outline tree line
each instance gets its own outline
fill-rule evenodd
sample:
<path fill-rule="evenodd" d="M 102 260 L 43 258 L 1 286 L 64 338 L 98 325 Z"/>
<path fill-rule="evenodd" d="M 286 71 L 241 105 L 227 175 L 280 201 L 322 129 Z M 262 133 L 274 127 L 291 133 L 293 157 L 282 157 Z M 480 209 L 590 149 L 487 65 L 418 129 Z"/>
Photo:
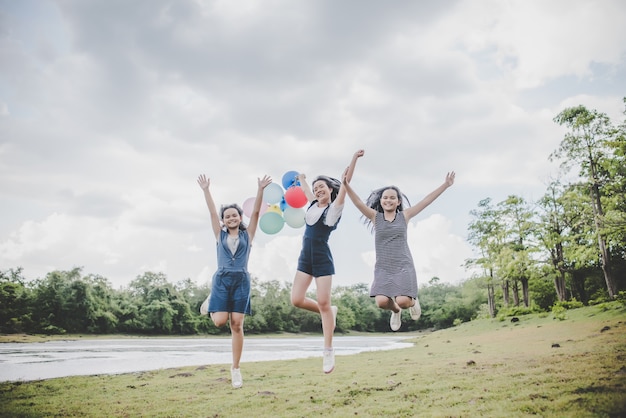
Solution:
<path fill-rule="evenodd" d="M 558 148 L 549 156 L 549 160 L 561 163 L 558 177 L 551 180 L 544 195 L 538 201 L 530 202 L 519 196 L 511 195 L 496 204 L 489 197 L 480 201 L 477 209 L 471 211 L 468 240 L 480 255 L 466 263 L 479 269 L 487 293 L 489 310 L 492 316 L 497 311 L 495 289 L 501 290 L 503 306 L 531 306 L 530 290 L 541 296 L 533 301 L 542 306 L 575 299 L 584 304 L 607 296 L 613 300 L 626 285 L 626 120 L 615 126 L 607 115 L 581 106 L 564 109 L 554 118 L 555 122 L 568 129 Z M 555 292 L 538 292 L 538 288 L 548 286 L 550 282 Z"/>
<path fill-rule="evenodd" d="M 83 275 L 81 267 L 67 271 L 52 271 L 42 279 L 28 280 L 22 276 L 22 268 L 0 271 L 0 333 L 33 333 L 56 334 L 75 333 L 100 334 L 187 335 L 228 333 L 227 327 L 217 329 L 207 316 L 201 316 L 198 309 L 210 292 L 209 285 L 198 285 L 189 278 L 172 284 L 163 273 L 147 272 L 135 278 L 125 287 L 114 289 L 106 278 L 91 274 Z M 245 331 L 252 334 L 275 333 L 321 333 L 321 321 L 318 315 L 293 307 L 290 302 L 291 284 L 277 281 L 260 281 L 255 278 L 252 284 L 252 314 L 245 319 Z M 403 331 L 431 328 L 444 328 L 457 323 L 471 320 L 485 303 L 484 292 L 470 282 L 458 285 L 444 284 L 434 277 L 420 292 L 423 314 L 418 323 L 405 318 Z M 350 286 L 338 286 L 333 289 L 333 303 L 338 306 L 337 332 L 361 331 L 366 332 L 389 332 L 389 314 L 377 308 L 369 295 L 369 284 L 358 284 Z"/>
<path fill-rule="evenodd" d="M 402 331 L 447 327 L 479 317 L 501 317 L 625 298 L 626 278 L 626 120 L 615 126 L 604 113 L 579 106 L 565 109 L 554 118 L 555 122 L 567 128 L 564 138 L 549 158 L 560 163 L 560 174 L 548 184 L 545 194 L 534 203 L 514 194 L 499 202 L 486 198 L 480 200 L 468 227 L 468 241 L 479 256 L 465 261 L 478 274 L 457 285 L 445 284 L 435 277 L 420 286 L 419 296 L 422 307 L 422 318 L 417 322 L 404 318 Z M 0 272 L 0 333 L 88 333 L 105 334 L 120 333 L 168 335 L 219 334 L 228 330 L 216 328 L 208 318 L 199 314 L 199 307 L 210 292 L 209 284 L 200 286 L 188 279 L 172 284 L 163 273 L 147 272 L 137 277 L 125 288 L 113 289 L 107 278 L 91 274 L 83 275 L 82 268 L 50 272 L 43 278 L 28 281 L 20 267 Z M 252 315 L 246 319 L 244 327 L 247 333 L 306 332 L 321 332 L 320 316 L 291 306 L 290 300 L 291 283 L 252 280 Z M 389 332 L 389 312 L 378 309 L 370 298 L 368 284 L 335 287 L 332 294 L 333 304 L 338 305 L 337 331 Z"/>

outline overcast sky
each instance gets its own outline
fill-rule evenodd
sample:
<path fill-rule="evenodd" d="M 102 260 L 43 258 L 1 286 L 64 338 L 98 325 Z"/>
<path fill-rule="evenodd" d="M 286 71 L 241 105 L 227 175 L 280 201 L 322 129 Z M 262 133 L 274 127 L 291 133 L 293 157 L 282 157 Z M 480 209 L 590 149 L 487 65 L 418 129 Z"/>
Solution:
<path fill-rule="evenodd" d="M 72 0 L 66 1 L 0 0 L 0 271 L 22 266 L 27 279 L 41 278 L 50 271 L 83 267 L 83 273 L 102 275 L 119 288 L 146 271 L 164 272 L 172 283 L 187 278 L 207 284 L 216 267 L 215 245 L 203 196 L 195 180 L 201 172 L 209 176 L 217 203 L 240 203 L 255 195 L 257 178 L 269 174 L 279 185 L 284 172 L 305 172 L 310 180 L 321 173 L 339 178 L 355 150 L 364 148 L 352 185 L 364 199 L 372 189 L 394 183 L 415 203 L 442 183 L 449 170 L 457 171 L 456 184 L 412 221 L 408 235 L 421 286 L 435 276 L 450 284 L 470 277 L 461 265 L 473 254 L 466 240 L 470 213 L 487 196 L 498 202 L 513 193 L 532 201 L 542 196 L 559 166 L 547 160 L 565 133 L 552 119 L 566 107 L 581 105 L 606 113 L 615 123 L 623 121 L 623 98 L 626 94 L 626 2 L 621 0 L 417 1 L 334 1 Z M 335 285 L 370 283 L 373 276 L 373 238 L 352 204 L 347 203 L 342 220 L 330 240 L 336 263 Z M 286 226 L 278 234 L 257 233 L 249 265 L 251 273 L 262 280 L 293 281 L 303 229 Z"/>

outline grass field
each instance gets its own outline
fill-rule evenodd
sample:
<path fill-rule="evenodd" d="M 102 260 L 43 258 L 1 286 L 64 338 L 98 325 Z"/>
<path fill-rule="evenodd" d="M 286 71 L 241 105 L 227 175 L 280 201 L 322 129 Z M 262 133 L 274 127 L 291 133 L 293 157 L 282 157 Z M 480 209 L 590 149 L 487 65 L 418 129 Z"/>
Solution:
<path fill-rule="evenodd" d="M 552 315 L 531 315 L 519 317 L 520 321 L 479 320 L 416 337 L 412 348 L 337 357 L 336 371 L 326 376 L 321 372 L 321 358 L 241 364 L 245 387 L 236 390 L 231 388 L 229 365 L 190 367 L 129 374 L 63 378 L 31 382 L 0 383 L 0 415 L 14 417 L 70 416 L 103 417 L 292 417 L 328 416 L 333 417 L 478 417 L 626 417 L 626 309 L 618 303 L 569 310 L 564 320 L 553 319 Z"/>

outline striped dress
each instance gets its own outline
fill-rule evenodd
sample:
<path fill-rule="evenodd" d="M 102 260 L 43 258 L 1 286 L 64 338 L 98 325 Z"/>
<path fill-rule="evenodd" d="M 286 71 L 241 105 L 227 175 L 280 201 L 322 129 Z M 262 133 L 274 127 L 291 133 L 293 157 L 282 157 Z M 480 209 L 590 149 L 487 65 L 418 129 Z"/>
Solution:
<path fill-rule="evenodd" d="M 398 212 L 393 222 L 385 221 L 383 213 L 377 212 L 374 226 L 375 236 L 375 243 L 376 261 L 374 273 L 374 280 L 371 287 L 370 296 L 382 295 L 392 298 L 399 296 L 417 297 L 417 277 L 411 253 L 407 241 L 407 222 L 402 212 Z"/>

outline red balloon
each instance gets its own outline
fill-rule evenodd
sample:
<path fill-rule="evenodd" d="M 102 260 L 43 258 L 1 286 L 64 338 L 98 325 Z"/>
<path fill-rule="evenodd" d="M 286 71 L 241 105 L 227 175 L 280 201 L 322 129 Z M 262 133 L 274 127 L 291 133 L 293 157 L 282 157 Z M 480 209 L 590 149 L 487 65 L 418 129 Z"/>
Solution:
<path fill-rule="evenodd" d="M 297 186 L 293 186 L 288 188 L 284 194 L 284 198 L 286 203 L 290 206 L 294 208 L 301 208 L 307 204 L 308 200 L 304 192 L 301 187 Z"/>

